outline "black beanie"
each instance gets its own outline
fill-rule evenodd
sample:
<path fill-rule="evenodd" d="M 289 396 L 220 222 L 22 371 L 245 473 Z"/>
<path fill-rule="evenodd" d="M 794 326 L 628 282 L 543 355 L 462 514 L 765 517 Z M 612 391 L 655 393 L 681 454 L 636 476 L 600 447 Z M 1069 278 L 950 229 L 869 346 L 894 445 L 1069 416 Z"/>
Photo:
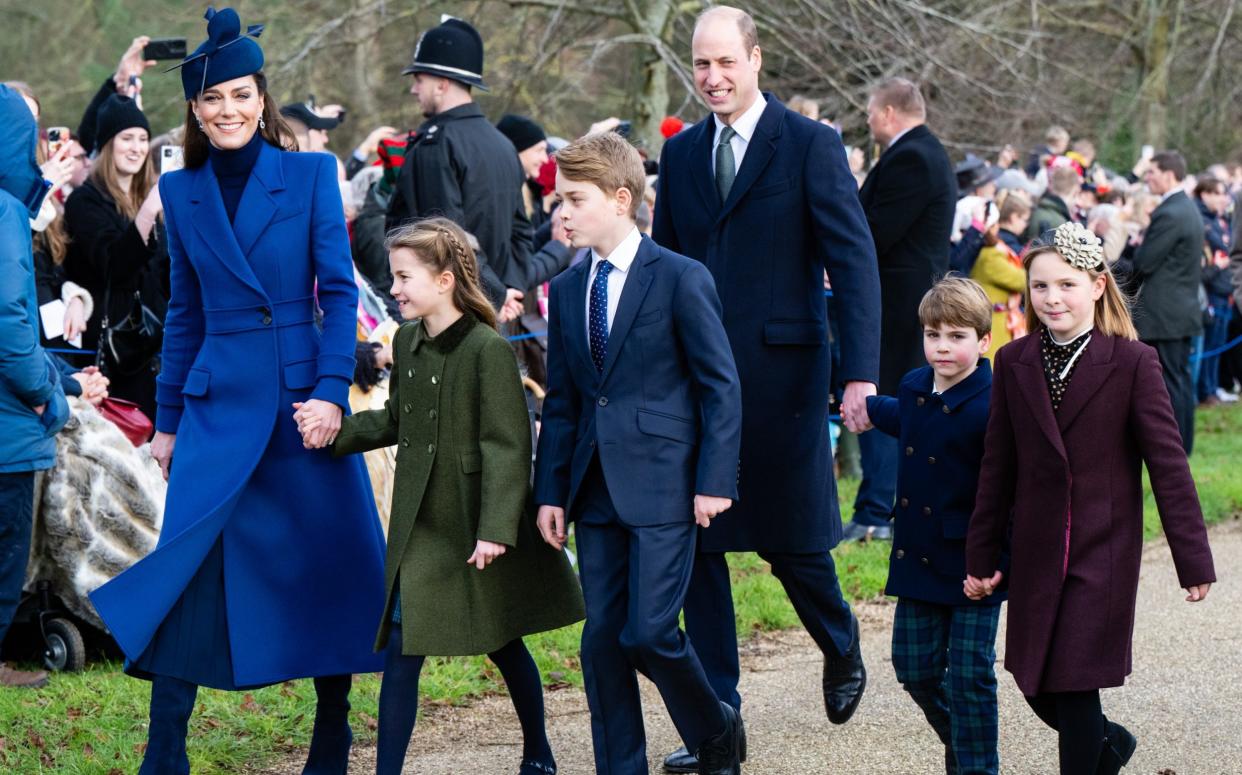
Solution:
<path fill-rule="evenodd" d="M 119 95 L 112 95 L 98 108 L 96 128 L 95 148 L 100 149 L 116 135 L 128 129 L 138 127 L 146 130 L 150 135 L 150 127 L 146 117 L 131 98 Z"/>
<path fill-rule="evenodd" d="M 546 135 L 542 127 L 527 117 L 511 114 L 505 114 L 497 124 L 497 129 L 509 139 L 519 153 L 546 139 Z"/>

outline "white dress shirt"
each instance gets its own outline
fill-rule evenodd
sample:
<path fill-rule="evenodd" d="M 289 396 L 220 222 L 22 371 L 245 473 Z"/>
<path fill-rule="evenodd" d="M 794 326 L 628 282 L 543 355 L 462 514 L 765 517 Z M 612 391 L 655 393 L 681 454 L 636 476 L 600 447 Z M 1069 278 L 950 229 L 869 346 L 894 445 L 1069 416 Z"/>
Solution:
<path fill-rule="evenodd" d="M 740 169 L 747 148 L 759 121 L 766 106 L 766 100 L 760 93 L 755 101 L 731 126 L 736 134 L 732 137 L 731 142 L 735 163 L 735 172 Z M 713 119 L 715 123 L 715 130 L 712 155 L 710 163 L 710 171 L 714 180 L 716 152 L 719 145 L 721 132 L 726 125 L 722 121 L 719 116 L 713 114 Z"/>
<path fill-rule="evenodd" d="M 602 256 L 592 248 L 591 253 L 591 267 L 589 272 L 585 302 L 586 312 L 586 326 L 584 330 L 589 346 L 590 338 L 590 304 L 591 290 L 598 272 L 600 262 L 606 259 L 612 264 L 613 268 L 607 278 L 607 321 L 609 333 L 612 329 L 614 320 L 626 278 L 641 243 L 642 234 L 635 226 L 630 232 L 618 245 L 610 255 Z"/>

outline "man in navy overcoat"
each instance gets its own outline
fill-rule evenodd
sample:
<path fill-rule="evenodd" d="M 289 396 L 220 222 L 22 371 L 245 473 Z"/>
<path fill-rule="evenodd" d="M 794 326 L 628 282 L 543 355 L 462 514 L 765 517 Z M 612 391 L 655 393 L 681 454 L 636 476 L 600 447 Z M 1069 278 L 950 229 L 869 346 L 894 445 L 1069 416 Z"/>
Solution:
<path fill-rule="evenodd" d="M 673 137 L 663 149 L 652 236 L 661 245 L 704 262 L 714 276 L 742 385 L 743 415 L 739 501 L 700 535 L 700 549 L 685 606 L 687 631 L 720 698 L 739 708 L 737 643 L 725 551 L 758 551 L 783 584 L 805 627 L 825 653 L 824 694 L 829 719 L 842 724 L 853 712 L 866 684 L 854 618 L 841 594 L 829 550 L 840 540 L 841 531 L 827 421 L 830 381 L 823 284 L 826 269 L 840 304 L 845 420 L 851 427 L 868 428 L 860 409 L 875 391 L 879 354 L 880 300 L 874 245 L 837 132 L 788 110 L 773 96 L 757 90 L 761 58 L 753 20 L 741 10 L 720 6 L 701 15 L 692 40 L 696 86 L 714 115 Z M 665 764 L 671 771 L 693 771 L 694 760 L 679 750 Z"/>

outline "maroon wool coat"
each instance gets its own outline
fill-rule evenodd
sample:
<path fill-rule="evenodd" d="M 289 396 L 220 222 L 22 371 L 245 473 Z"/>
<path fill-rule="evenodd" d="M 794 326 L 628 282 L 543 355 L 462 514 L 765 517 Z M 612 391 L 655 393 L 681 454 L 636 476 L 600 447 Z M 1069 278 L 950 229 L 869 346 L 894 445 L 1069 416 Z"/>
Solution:
<path fill-rule="evenodd" d="M 1004 346 L 996 355 L 989 420 L 976 503 L 967 538 L 967 573 L 980 578 L 990 577 L 997 567 L 1012 513 L 1011 565 L 1005 665 L 1025 695 L 1121 686 L 1131 670 L 1131 647 L 1143 535 L 1142 463 L 1146 464 L 1181 587 L 1216 581 L 1200 506 L 1154 348 L 1139 342 L 1095 333 L 1080 359 L 1055 417 L 1041 363 L 1039 336 L 1033 334 Z"/>

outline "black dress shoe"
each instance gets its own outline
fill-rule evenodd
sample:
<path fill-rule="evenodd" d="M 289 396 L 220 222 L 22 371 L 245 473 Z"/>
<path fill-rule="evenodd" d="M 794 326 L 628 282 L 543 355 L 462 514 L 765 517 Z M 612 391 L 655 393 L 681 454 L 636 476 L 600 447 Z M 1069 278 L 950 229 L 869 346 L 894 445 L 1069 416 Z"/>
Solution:
<path fill-rule="evenodd" d="M 671 753 L 664 759 L 663 766 L 665 772 L 672 773 L 695 773 L 699 771 L 697 757 L 688 751 L 686 747 L 682 746 Z M 747 741 L 744 724 L 740 722 L 740 713 L 739 715 L 739 761 L 743 763 L 747 760 Z"/>
<path fill-rule="evenodd" d="M 554 764 L 549 764 L 531 759 L 524 759 L 520 764 L 519 775 L 556 775 L 557 770 Z"/>
<path fill-rule="evenodd" d="M 866 684 L 866 672 L 861 653 L 860 634 L 858 622 L 854 617 L 853 624 L 853 642 L 848 651 L 842 656 L 825 654 L 822 684 L 826 713 L 830 722 L 838 725 L 846 723 L 853 715 L 862 697 Z"/>
<path fill-rule="evenodd" d="M 726 727 L 721 733 L 703 742 L 696 751 L 699 766 L 698 771 L 699 775 L 741 775 L 740 760 L 741 741 L 744 737 L 744 729 L 740 714 L 730 705 L 721 701 L 720 705 L 726 720 Z"/>
<path fill-rule="evenodd" d="M 1120 771 L 1129 761 L 1137 747 L 1137 740 L 1130 732 L 1120 725 L 1113 722 L 1108 722 L 1105 740 L 1097 770 L 1097 775 L 1117 775 Z"/>

